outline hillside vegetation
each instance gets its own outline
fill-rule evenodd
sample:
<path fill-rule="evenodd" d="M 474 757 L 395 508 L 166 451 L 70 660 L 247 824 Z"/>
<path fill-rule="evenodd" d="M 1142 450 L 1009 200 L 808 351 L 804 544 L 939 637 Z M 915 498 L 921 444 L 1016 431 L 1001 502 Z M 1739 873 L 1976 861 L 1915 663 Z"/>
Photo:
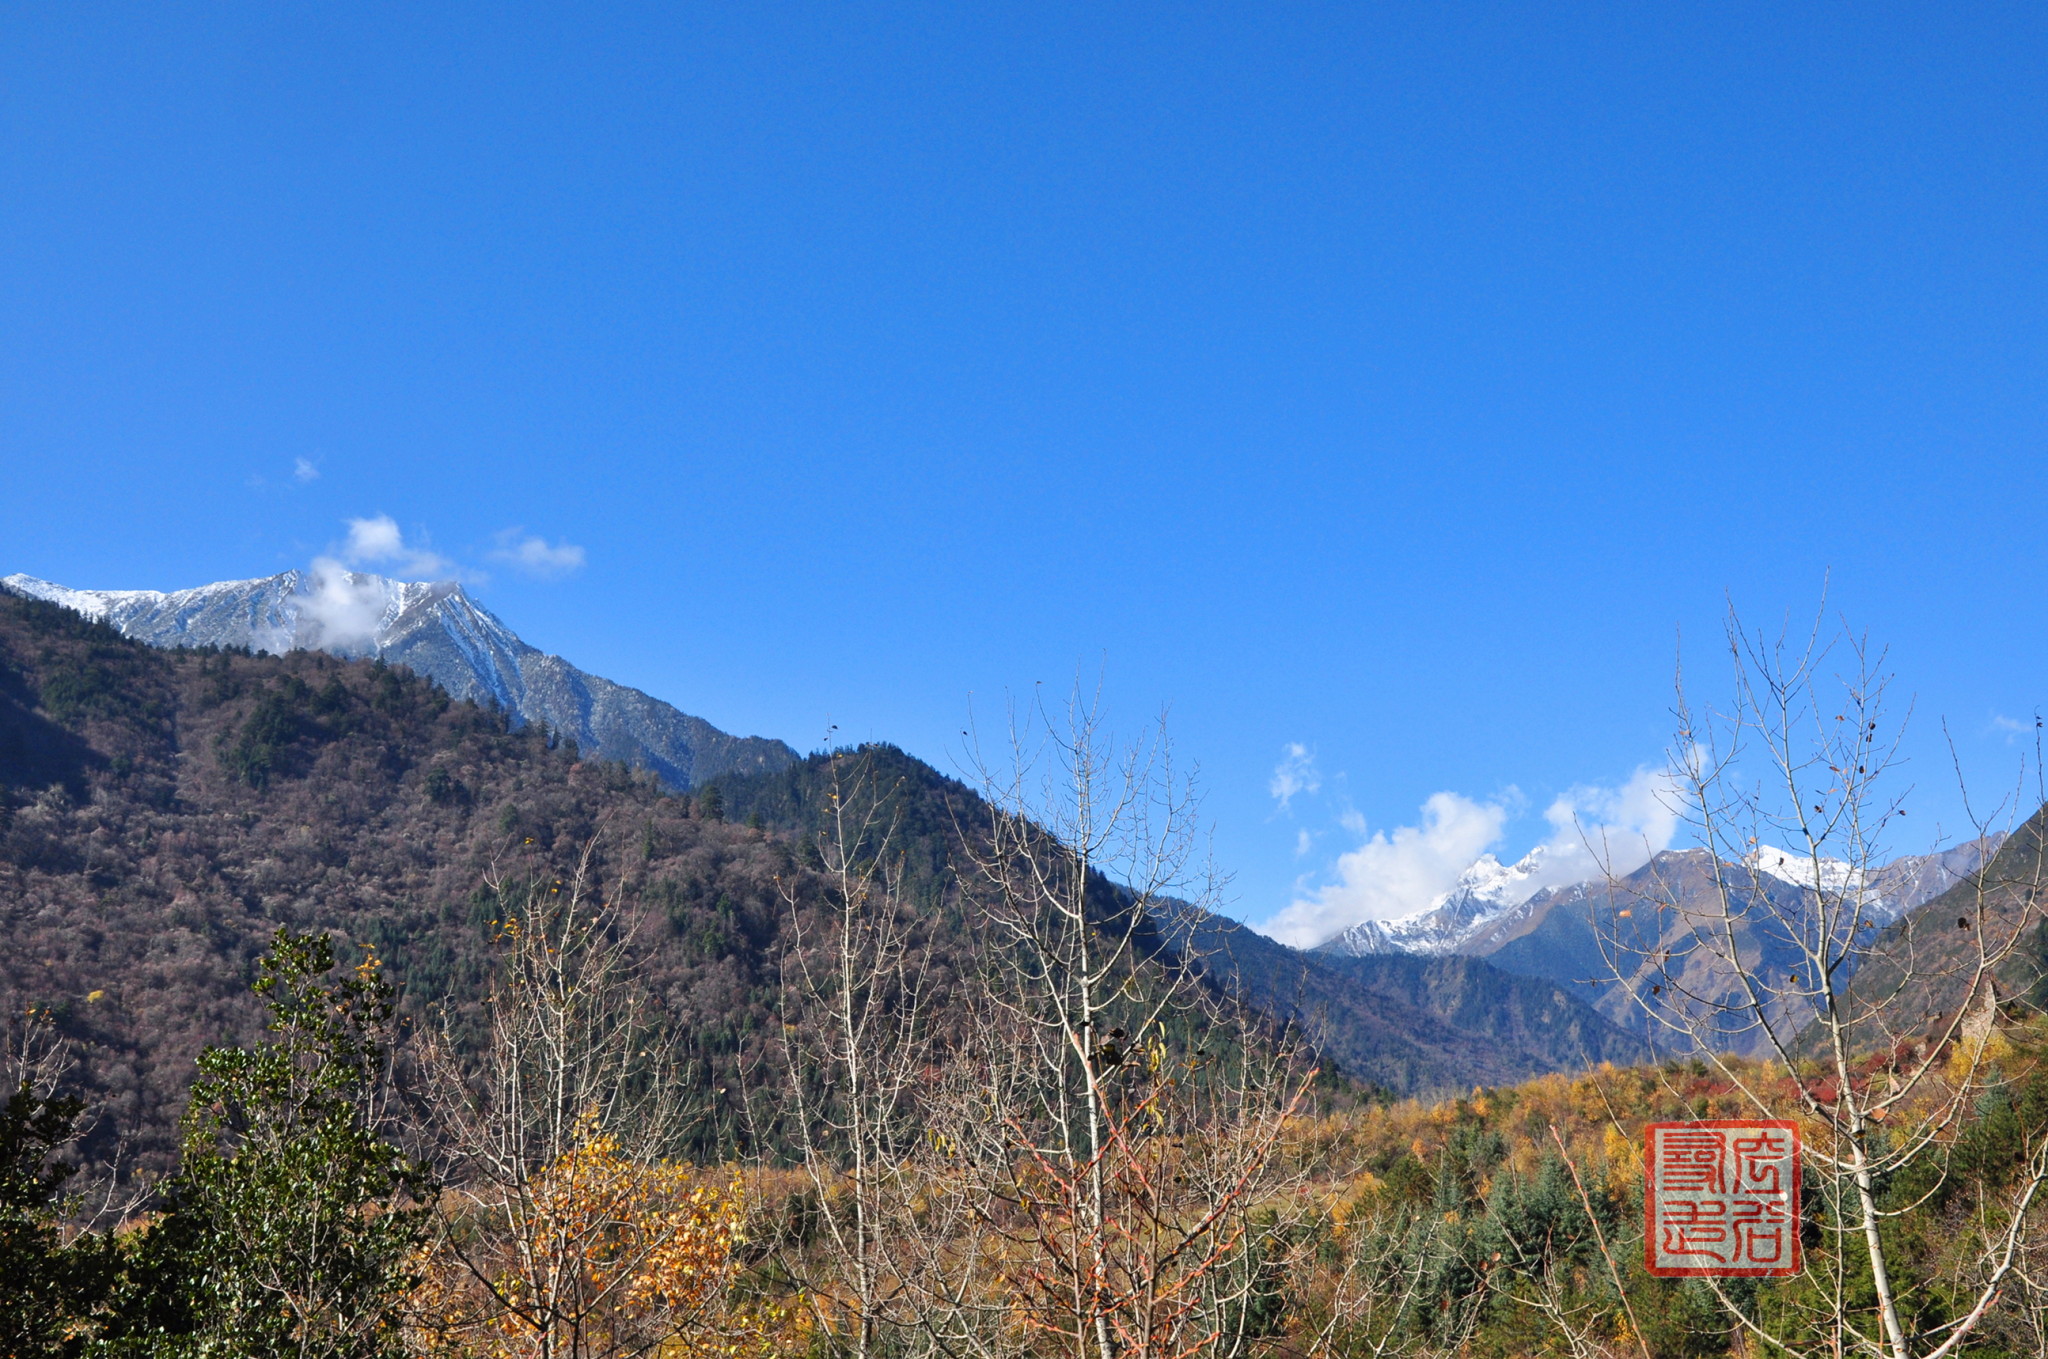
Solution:
<path fill-rule="evenodd" d="M 11 1015 L 48 1015 L 80 1057 L 75 1083 L 100 1112 L 91 1152 L 110 1157 L 118 1140 L 142 1170 L 169 1165 L 175 1116 L 203 1045 L 253 1035 L 262 1012 L 249 991 L 254 961 L 279 926 L 326 931 L 379 952 L 413 1017 L 445 1005 L 479 1022 L 498 903 L 487 876 L 549 876 L 597 837 L 602 874 L 621 887 L 644 927 L 646 980 L 706 1071 L 729 1069 L 769 1025 L 775 987 L 773 947 L 787 915 L 774 881 L 802 876 L 790 842 L 704 816 L 646 775 L 583 760 L 535 726 L 509 731 L 504 714 L 459 701 L 403 670 L 301 651 L 278 657 L 222 651 L 157 652 L 52 605 L 0 595 L 0 992 Z M 706 1076 L 706 1145 L 736 1136 L 735 1083 Z"/>
<path fill-rule="evenodd" d="M 1027 817 L 885 746 L 835 753 L 681 794 L 389 666 L 304 652 L 152 651 L 51 605 L 0 597 L 0 981 L 16 1054 L 56 1035 L 76 1065 L 40 1065 L 0 1109 L 0 1338 L 8 1353 L 62 1355 L 628 1356 L 1066 1359 L 1820 1353 L 1887 1326 L 1906 1355 L 2036 1353 L 2048 1328 L 2040 1255 L 2048 1166 L 2048 1032 L 2014 1003 L 1921 1036 L 1905 1083 L 1895 1049 L 1788 1068 L 1735 1054 L 1631 1065 L 1643 1048 L 1549 979 L 1509 976 L 1475 958 L 1311 958 L 1103 874 Z M 1723 1286 L 1651 1277 L 1644 1267 L 1644 1123 L 1762 1113 L 1798 1123 L 1808 1151 L 1801 1274 Z M 124 1221 L 60 1194 L 78 1150 L 149 1189 Z M 1986 898 L 1907 969 L 1954 956 L 2004 899 Z M 2009 843 L 1985 881 L 2022 892 L 2034 828 Z M 1866 1223 L 1884 1245 L 1878 1295 Z"/>
<path fill-rule="evenodd" d="M 80 1061 L 73 1080 L 98 1112 L 90 1154 L 160 1172 L 173 1155 L 175 1114 L 204 1044 L 250 1037 L 262 1013 L 248 991 L 255 959 L 278 927 L 334 932 L 340 945 L 375 948 L 413 1020 L 445 1010 L 477 1030 L 501 904 L 489 881 L 558 878 L 593 839 L 597 871 L 634 915 L 647 982 L 697 1065 L 703 1097 L 700 1155 L 733 1151 L 753 1127 L 741 1095 L 775 1028 L 781 954 L 795 901 L 819 900 L 817 841 L 832 760 L 817 755 L 776 773 L 723 780 L 698 796 L 669 794 L 651 775 L 589 760 L 538 726 L 511 729 L 503 713 L 448 696 L 404 669 L 299 650 L 280 656 L 216 649 L 156 651 L 48 603 L 0 594 L 0 991 L 9 1013 L 47 1016 Z M 1507 976 L 1477 961 L 1329 960 L 1300 954 L 1214 917 L 1198 935 L 1212 983 L 1315 1035 L 1330 1075 L 1399 1093 L 1461 1089 L 1638 1055 L 1641 1047 L 1556 985 Z M 902 899 L 932 935 L 941 972 L 967 965 L 972 952 L 954 879 L 964 831 L 986 815 L 973 790 L 886 746 L 863 753 L 893 823 Z"/>

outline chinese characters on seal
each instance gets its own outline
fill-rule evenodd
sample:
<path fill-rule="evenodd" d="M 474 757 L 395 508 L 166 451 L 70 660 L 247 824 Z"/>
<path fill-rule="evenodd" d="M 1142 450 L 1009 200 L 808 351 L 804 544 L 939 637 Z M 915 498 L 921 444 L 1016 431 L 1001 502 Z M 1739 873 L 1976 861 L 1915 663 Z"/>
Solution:
<path fill-rule="evenodd" d="M 1800 1150 L 1797 1125 L 1783 1121 L 1708 1120 L 1654 1123 L 1646 1126 L 1645 1167 L 1646 1265 L 1651 1275 L 1779 1277 L 1796 1273 L 1800 1267 Z"/>

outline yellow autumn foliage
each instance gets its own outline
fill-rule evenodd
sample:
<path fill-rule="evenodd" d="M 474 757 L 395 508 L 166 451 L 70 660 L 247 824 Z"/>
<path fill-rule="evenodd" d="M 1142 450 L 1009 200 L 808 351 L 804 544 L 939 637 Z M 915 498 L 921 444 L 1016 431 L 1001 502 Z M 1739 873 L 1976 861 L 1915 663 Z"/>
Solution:
<path fill-rule="evenodd" d="M 536 1359 L 540 1356 L 656 1354 L 674 1359 L 730 1359 L 767 1350 L 781 1315 L 772 1309 L 742 1306 L 732 1297 L 746 1213 L 745 1184 L 736 1173 L 708 1175 L 685 1163 L 638 1161 L 622 1154 L 618 1142 L 585 1122 L 571 1149 L 532 1178 L 521 1201 L 467 1217 L 467 1236 L 447 1242 L 424 1263 L 416 1352 L 454 1359 Z"/>

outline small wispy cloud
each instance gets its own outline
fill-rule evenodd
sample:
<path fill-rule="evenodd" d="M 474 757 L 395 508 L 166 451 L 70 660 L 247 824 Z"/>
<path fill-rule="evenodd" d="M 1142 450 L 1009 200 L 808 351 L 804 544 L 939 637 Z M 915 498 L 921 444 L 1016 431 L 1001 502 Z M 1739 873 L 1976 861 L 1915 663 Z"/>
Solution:
<path fill-rule="evenodd" d="M 2007 745 L 2015 744 L 2021 735 L 2033 732 L 2041 726 L 2041 719 L 2038 715 L 2032 720 L 2015 719 L 2001 714 L 1994 714 L 1990 723 L 1990 729 L 1994 732 L 2003 735 Z"/>
<path fill-rule="evenodd" d="M 1297 858 L 1304 857 L 1313 849 L 1314 838 L 1309 830 L 1305 828 L 1298 829 L 1295 852 Z"/>
<path fill-rule="evenodd" d="M 319 479 L 321 474 L 317 465 L 306 457 L 300 456 L 295 459 L 293 474 L 294 478 L 301 483 L 306 483 Z"/>
<path fill-rule="evenodd" d="M 1275 769 L 1269 782 L 1269 791 L 1283 812 L 1291 809 L 1292 798 L 1301 794 L 1314 794 L 1321 789 L 1321 775 L 1316 765 L 1314 753 L 1303 743 L 1293 742 L 1283 747 L 1283 757 Z"/>
<path fill-rule="evenodd" d="M 503 530 L 495 537 L 498 545 L 488 556 L 491 560 L 537 576 L 548 577 L 563 575 L 581 568 L 586 564 L 587 556 L 584 547 L 561 541 L 551 544 L 538 535 L 526 534 L 522 527 Z"/>
<path fill-rule="evenodd" d="M 407 577 L 444 577 L 453 572 L 454 563 L 421 545 L 408 543 L 400 527 L 390 515 L 381 514 L 372 517 L 347 519 L 348 536 L 340 552 L 341 559 L 349 565 L 382 567 Z"/>

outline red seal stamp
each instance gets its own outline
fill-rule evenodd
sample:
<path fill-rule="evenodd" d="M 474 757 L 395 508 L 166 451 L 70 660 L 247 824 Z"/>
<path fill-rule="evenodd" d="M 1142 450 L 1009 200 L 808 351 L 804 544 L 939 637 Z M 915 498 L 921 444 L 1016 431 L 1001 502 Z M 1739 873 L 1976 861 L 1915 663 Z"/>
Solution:
<path fill-rule="evenodd" d="M 1645 1129 L 1645 1264 L 1651 1275 L 1667 1277 L 1703 1276 L 1782 1277 L 1799 1272 L 1801 1159 L 1797 1125 L 1789 1121 L 1707 1120 L 1651 1123 Z"/>

